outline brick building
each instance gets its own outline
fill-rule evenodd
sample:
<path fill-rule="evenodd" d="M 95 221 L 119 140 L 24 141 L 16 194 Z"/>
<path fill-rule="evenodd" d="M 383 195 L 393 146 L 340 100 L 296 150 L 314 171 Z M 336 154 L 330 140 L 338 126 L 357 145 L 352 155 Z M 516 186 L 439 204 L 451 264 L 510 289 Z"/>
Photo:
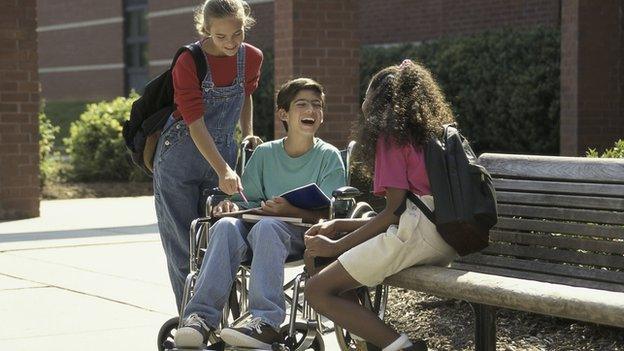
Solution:
<path fill-rule="evenodd" d="M 360 45 L 378 45 L 427 40 L 447 35 L 471 34 L 479 31 L 507 26 L 559 26 L 559 0 L 537 1 L 516 0 L 503 2 L 484 0 L 461 2 L 450 0 L 431 0 L 409 1 L 401 0 L 317 1 L 248 0 L 258 24 L 248 33 L 247 41 L 265 50 L 275 50 L 276 85 L 296 75 L 309 75 L 325 84 L 329 93 L 327 126 L 322 129 L 322 137 L 341 145 L 348 135 L 348 123 L 356 117 L 358 108 L 358 57 Z M 193 22 L 193 11 L 200 1 L 196 0 L 141 0 L 111 1 L 81 0 L 77 1 L 41 1 L 39 6 L 40 66 L 43 96 L 49 100 L 92 100 L 113 97 L 126 94 L 130 88 L 140 88 L 146 80 L 164 69 L 170 62 L 170 57 L 177 47 L 196 38 Z M 277 123 L 276 136 L 282 131 Z"/>
<path fill-rule="evenodd" d="M 39 165 L 38 128 L 39 86 L 37 70 L 36 0 L 11 0 L 4 1 L 0 7 L 0 220 L 35 216 L 39 215 Z"/>
<path fill-rule="evenodd" d="M 250 32 L 247 40 L 265 50 L 274 50 L 276 66 L 276 85 L 295 75 L 309 75 L 326 84 L 329 91 L 328 118 L 336 124 L 322 129 L 322 136 L 341 145 L 346 135 L 346 126 L 356 116 L 359 48 L 364 45 L 381 45 L 405 42 L 416 42 L 445 36 L 470 34 L 485 30 L 511 26 L 527 28 L 538 25 L 562 28 L 561 152 L 566 155 L 579 154 L 589 146 L 606 147 L 624 133 L 619 120 L 623 107 L 622 90 L 624 70 L 622 66 L 623 38 L 622 2 L 618 0 L 593 1 L 589 0 L 468 0 L 247 0 L 258 23 Z M 169 63 L 172 54 L 178 46 L 196 38 L 193 22 L 193 11 L 200 0 L 119 0 L 107 1 L 85 0 L 38 1 L 40 76 L 42 84 L 42 96 L 51 101 L 94 100 L 124 95 L 132 88 L 141 87 L 148 78 L 163 70 Z"/>

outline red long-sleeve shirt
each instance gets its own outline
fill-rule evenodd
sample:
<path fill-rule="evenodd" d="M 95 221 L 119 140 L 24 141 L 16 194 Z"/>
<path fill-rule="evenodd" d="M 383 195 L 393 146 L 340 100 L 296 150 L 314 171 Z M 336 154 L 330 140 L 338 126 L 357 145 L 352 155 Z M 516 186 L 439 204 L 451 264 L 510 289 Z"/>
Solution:
<path fill-rule="evenodd" d="M 174 88 L 174 101 L 178 107 L 173 116 L 180 118 L 180 115 L 187 125 L 200 118 L 204 115 L 204 104 L 202 94 L 197 76 L 197 70 L 192 56 L 190 52 L 186 51 L 180 55 L 173 69 L 172 73 Z M 237 73 L 237 56 L 215 56 L 207 54 L 209 67 L 211 71 L 213 81 L 216 87 L 221 87 L 230 86 L 234 83 Z M 261 50 L 245 42 L 245 94 L 250 95 L 255 91 L 258 85 L 263 57 Z"/>

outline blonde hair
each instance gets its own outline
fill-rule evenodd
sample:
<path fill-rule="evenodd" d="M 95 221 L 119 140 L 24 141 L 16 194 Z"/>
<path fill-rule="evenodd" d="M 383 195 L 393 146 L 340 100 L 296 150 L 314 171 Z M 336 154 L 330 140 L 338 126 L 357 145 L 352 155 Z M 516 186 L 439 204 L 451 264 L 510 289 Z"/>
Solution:
<path fill-rule="evenodd" d="M 211 18 L 223 18 L 233 16 L 242 20 L 244 29 L 247 30 L 251 28 L 255 23 L 255 19 L 250 14 L 251 10 L 249 5 L 243 0 L 206 0 L 195 12 L 195 24 L 198 34 L 203 37 L 209 37 L 208 27 L 209 27 Z"/>

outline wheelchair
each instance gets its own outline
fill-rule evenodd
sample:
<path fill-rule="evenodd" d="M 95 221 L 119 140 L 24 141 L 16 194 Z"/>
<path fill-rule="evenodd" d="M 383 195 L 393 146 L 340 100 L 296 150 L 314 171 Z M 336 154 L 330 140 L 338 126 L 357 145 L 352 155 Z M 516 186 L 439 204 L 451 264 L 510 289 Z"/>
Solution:
<path fill-rule="evenodd" d="M 285 344 L 273 345 L 274 350 L 302 351 L 306 350 L 325 351 L 323 335 L 334 332 L 341 350 L 373 351 L 378 349 L 373 346 L 352 336 L 349 332 L 337 326 L 327 327 L 320 315 L 315 312 L 307 303 L 303 295 L 304 287 L 308 274 L 304 268 L 303 257 L 289 257 L 284 267 L 296 269 L 298 273 L 283 286 L 287 308 L 287 321 L 279 331 L 283 338 Z M 158 333 L 157 342 L 159 351 L 179 351 L 175 348 L 174 337 L 176 332 L 181 326 L 184 308 L 192 297 L 195 284 L 209 240 L 209 228 L 216 221 L 211 215 L 213 205 L 225 197 L 223 193 L 209 195 L 206 202 L 206 216 L 193 220 L 190 230 L 190 272 L 186 279 L 181 310 L 178 315 L 165 322 Z M 251 268 L 249 262 L 244 262 L 239 268 L 222 314 L 220 329 L 235 325 L 249 317 L 248 285 Z M 355 198 L 360 195 L 360 190 L 347 186 L 335 190 L 332 195 L 328 218 L 363 218 L 373 216 L 377 214 L 370 205 L 364 202 L 356 202 Z M 357 298 L 363 305 L 372 310 L 383 319 L 388 293 L 386 286 L 380 285 L 372 288 L 363 287 L 356 291 Z M 345 165 L 347 184 L 350 184 L 350 168 L 351 154 L 356 142 L 351 141 L 346 149 L 340 151 Z M 207 350 L 245 350 L 242 348 L 233 348 L 225 346 L 216 333 L 211 333 Z M 248 143 L 242 142 L 239 152 L 239 165 L 245 165 L 248 157 L 254 151 L 248 148 Z M 239 175 L 243 166 L 238 166 Z"/>

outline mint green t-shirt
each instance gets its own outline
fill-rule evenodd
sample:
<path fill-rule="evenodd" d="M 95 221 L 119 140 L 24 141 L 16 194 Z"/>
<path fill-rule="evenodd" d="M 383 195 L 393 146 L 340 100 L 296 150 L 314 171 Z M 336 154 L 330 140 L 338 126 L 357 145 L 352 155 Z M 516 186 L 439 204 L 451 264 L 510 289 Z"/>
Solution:
<path fill-rule="evenodd" d="M 242 177 L 243 191 L 250 204 L 245 204 L 237 193 L 232 200 L 242 208 L 247 208 L 260 206 L 260 202 L 274 197 L 296 188 L 315 182 L 329 198 L 334 190 L 345 185 L 345 168 L 338 149 L 332 145 L 316 137 L 314 145 L 308 152 L 298 157 L 289 157 L 284 148 L 284 139 L 280 139 L 259 145 L 251 156 L 244 169 Z"/>

